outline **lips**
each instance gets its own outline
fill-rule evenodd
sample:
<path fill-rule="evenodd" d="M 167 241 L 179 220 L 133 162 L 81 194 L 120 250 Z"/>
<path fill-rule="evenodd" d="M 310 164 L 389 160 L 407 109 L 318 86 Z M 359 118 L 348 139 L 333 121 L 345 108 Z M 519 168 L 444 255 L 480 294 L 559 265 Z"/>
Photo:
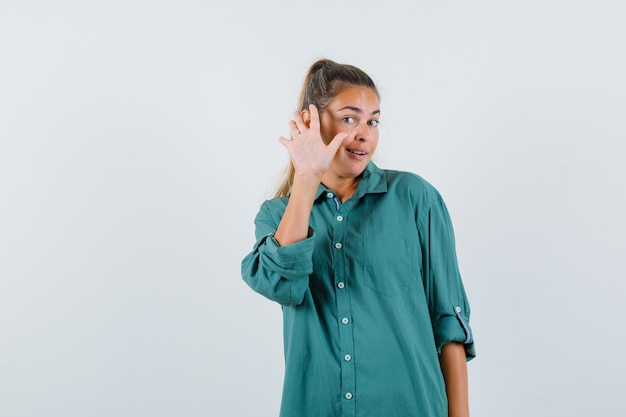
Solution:
<path fill-rule="evenodd" d="M 365 161 L 368 157 L 369 152 L 363 150 L 346 148 L 348 155 L 352 160 L 362 162 L 360 161 Z"/>

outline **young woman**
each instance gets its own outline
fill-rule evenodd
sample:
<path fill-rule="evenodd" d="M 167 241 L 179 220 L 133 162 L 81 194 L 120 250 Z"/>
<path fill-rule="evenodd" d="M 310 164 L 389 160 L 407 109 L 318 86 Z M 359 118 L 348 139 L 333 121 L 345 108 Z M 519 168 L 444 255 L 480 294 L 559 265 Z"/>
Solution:
<path fill-rule="evenodd" d="M 470 310 L 457 265 L 453 230 L 445 204 L 435 188 L 416 174 L 380 169 L 371 160 L 379 139 L 379 95 L 371 78 L 357 67 L 320 59 L 308 71 L 300 98 L 299 109 L 289 123 L 291 139 L 279 138 L 289 152 L 291 163 L 286 180 L 274 198 L 263 203 L 256 218 L 256 243 L 242 263 L 242 277 L 252 289 L 282 305 L 284 320 L 285 373 L 281 417 L 413 417 L 465 417 L 469 415 L 466 361 L 475 356 L 472 334 L 468 323 Z"/>

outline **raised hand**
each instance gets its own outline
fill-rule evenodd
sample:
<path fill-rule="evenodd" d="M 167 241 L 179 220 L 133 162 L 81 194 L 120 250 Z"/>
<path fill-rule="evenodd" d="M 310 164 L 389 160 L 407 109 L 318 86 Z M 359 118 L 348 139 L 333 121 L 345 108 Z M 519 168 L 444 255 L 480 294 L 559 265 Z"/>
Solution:
<path fill-rule="evenodd" d="M 320 120 L 318 111 L 315 105 L 310 104 L 308 114 L 305 112 L 294 112 L 294 119 L 289 122 L 291 136 L 291 140 L 285 138 L 281 136 L 279 140 L 287 149 L 295 169 L 296 176 L 313 176 L 318 177 L 320 181 L 322 176 L 328 169 L 343 140 L 347 137 L 348 133 L 342 132 L 338 133 L 328 144 L 325 144 L 321 136 L 320 127 Z M 308 120 L 303 119 L 303 113 L 308 116 Z"/>

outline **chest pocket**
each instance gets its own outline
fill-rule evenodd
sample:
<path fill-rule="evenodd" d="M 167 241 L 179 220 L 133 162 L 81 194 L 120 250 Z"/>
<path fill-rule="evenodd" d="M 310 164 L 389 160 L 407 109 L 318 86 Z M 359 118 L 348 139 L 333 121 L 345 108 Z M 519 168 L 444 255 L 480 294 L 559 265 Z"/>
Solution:
<path fill-rule="evenodd" d="M 420 272 L 418 252 L 419 248 L 417 243 L 401 239 L 390 241 L 378 238 L 366 238 L 363 242 L 363 284 L 380 294 L 391 297 L 405 293 L 414 281 L 418 280 Z"/>

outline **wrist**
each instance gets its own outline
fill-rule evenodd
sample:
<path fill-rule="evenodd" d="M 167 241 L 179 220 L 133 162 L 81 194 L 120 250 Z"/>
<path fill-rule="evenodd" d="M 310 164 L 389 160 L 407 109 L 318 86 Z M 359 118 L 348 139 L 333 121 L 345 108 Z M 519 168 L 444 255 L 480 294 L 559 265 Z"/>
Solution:
<path fill-rule="evenodd" d="M 299 187 L 312 188 L 317 189 L 322 180 L 323 174 L 300 174 L 296 172 L 293 178 L 293 183 L 292 187 Z"/>

